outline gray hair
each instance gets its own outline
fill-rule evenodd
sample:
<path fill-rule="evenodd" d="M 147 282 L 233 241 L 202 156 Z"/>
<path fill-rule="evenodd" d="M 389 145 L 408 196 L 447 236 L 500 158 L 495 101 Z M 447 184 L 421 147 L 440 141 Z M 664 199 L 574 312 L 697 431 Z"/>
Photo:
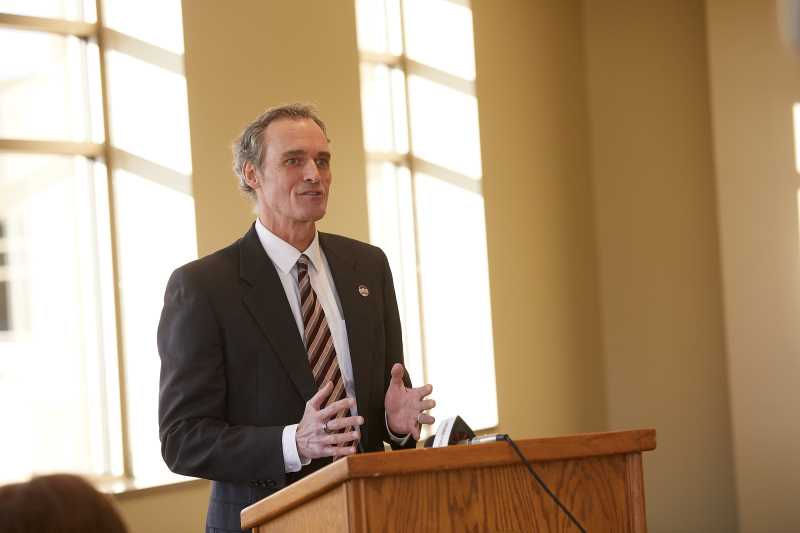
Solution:
<path fill-rule="evenodd" d="M 263 135 L 269 124 L 278 119 L 287 119 L 296 120 L 309 119 L 314 121 L 320 128 L 327 139 L 327 131 L 324 123 L 312 105 L 301 103 L 293 103 L 269 108 L 248 125 L 232 145 L 233 157 L 233 171 L 239 179 L 239 187 L 242 192 L 248 195 L 251 199 L 255 199 L 255 192 L 247 183 L 245 177 L 245 165 L 248 161 L 257 168 L 261 169 L 265 152 L 265 148 L 263 140 Z"/>

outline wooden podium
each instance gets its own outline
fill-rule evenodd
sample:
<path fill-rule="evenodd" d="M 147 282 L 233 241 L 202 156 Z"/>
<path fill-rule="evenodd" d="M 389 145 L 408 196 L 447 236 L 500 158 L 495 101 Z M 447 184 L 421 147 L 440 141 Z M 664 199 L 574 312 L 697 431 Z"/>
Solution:
<path fill-rule="evenodd" d="M 254 533 L 281 532 L 336 532 L 363 533 L 394 532 L 557 532 L 578 530 L 535 481 L 506 441 L 486 444 L 360 454 L 342 459 L 243 510 L 241 514 L 242 528 L 253 528 Z M 590 533 L 625 532 L 638 533 L 646 531 L 645 508 L 641 452 L 655 449 L 655 429 L 587 434 L 563 437 L 521 440 L 516 443 L 542 479 Z"/>

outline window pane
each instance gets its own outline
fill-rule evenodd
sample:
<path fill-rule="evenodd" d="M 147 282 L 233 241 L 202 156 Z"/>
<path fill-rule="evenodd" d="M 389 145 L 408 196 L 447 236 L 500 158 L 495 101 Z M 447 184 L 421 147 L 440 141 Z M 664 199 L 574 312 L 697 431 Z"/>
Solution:
<path fill-rule="evenodd" d="M 425 174 L 415 173 L 420 263 L 424 314 L 426 363 L 428 380 L 435 385 L 437 403 L 436 420 L 461 414 L 473 428 L 489 428 L 497 424 L 494 362 L 483 200 L 481 196 Z M 443 223 L 442 210 L 446 209 L 447 223 Z"/>
<path fill-rule="evenodd" d="M 95 41 L 90 41 L 87 45 L 88 98 L 91 124 L 90 126 L 91 134 L 91 141 L 97 143 L 101 143 L 105 142 L 105 134 L 103 116 L 103 105 L 99 48 Z"/>
<path fill-rule="evenodd" d="M 0 54 L 0 137 L 10 138 L 85 141 L 90 139 L 91 119 L 88 100 L 89 84 L 85 43 L 74 37 L 63 37 L 42 33 L 0 29 L 0 50 L 18 52 Z"/>
<path fill-rule="evenodd" d="M 104 0 L 104 23 L 106 27 L 177 54 L 183 54 L 184 48 L 181 5 L 180 0 Z"/>
<path fill-rule="evenodd" d="M 404 0 L 407 55 L 411 59 L 468 80 L 475 80 L 474 48 L 472 14 L 471 9 L 450 0 Z"/>
<path fill-rule="evenodd" d="M 108 425 L 108 412 L 118 410 L 113 388 L 107 386 L 114 373 L 114 334 L 104 317 L 114 315 L 113 300 L 102 280 L 109 267 L 107 258 L 97 252 L 107 246 L 107 235 L 98 224 L 107 199 L 97 192 L 103 177 L 95 179 L 89 162 L 82 158 L 44 156 L 0 155 L 0 215 L 4 228 L 7 253 L 7 281 L 11 329 L 0 334 L 0 427 L 13 429 L 14 438 L 0 438 L 0 457 L 14 459 L 0 461 L 0 480 L 19 479 L 34 473 L 58 471 L 73 471 L 90 474 L 120 474 L 119 464 L 114 461 L 110 449 L 119 446 L 119 426 Z"/>
<path fill-rule="evenodd" d="M 371 241 L 385 252 L 389 261 L 393 276 L 402 325 L 405 357 L 405 363 L 413 383 L 419 387 L 425 380 L 422 357 L 418 291 L 411 183 L 409 169 L 384 162 L 371 162 L 368 166 L 368 205 Z"/>
<path fill-rule="evenodd" d="M 186 92 L 186 84 L 184 76 L 132 56 L 112 50 L 107 53 L 109 84 L 109 99 L 112 143 L 115 147 L 148 161 L 187 175 L 191 173 L 191 161 L 189 135 L 188 106 Z"/>
<path fill-rule="evenodd" d="M 408 148 L 405 99 L 403 75 L 401 71 L 378 64 L 362 63 L 361 70 L 362 102 L 362 111 L 365 147 L 368 152 L 387 152 L 406 153 Z"/>
<path fill-rule="evenodd" d="M 408 111 L 406 99 L 405 75 L 403 71 L 397 68 L 393 68 L 390 73 L 391 79 L 390 83 L 392 112 L 393 113 L 394 137 L 394 148 L 395 152 L 404 154 L 408 152 L 408 140 L 409 136 L 407 115 Z"/>
<path fill-rule="evenodd" d="M 481 178 L 481 164 L 477 102 L 475 97 L 412 74 L 409 78 L 409 97 L 411 113 L 412 149 L 417 157 L 472 178 Z"/>
<path fill-rule="evenodd" d="M 114 174 L 119 256 L 119 267 L 126 380 L 128 427 L 135 477 L 153 479 L 170 475 L 161 457 L 157 421 L 158 381 L 160 363 L 156 343 L 156 334 L 167 280 L 175 268 L 197 257 L 194 206 L 192 197 L 138 175 L 118 169 Z"/>
<path fill-rule="evenodd" d="M 91 22 L 96 22 L 95 0 L 0 0 L 0 13 L 8 13 L 12 14 L 53 18 L 60 18 L 72 20 Z"/>
<path fill-rule="evenodd" d="M 361 50 L 380 53 L 386 53 L 398 55 L 402 52 L 402 40 L 400 31 L 399 0 L 357 0 L 356 6 L 358 41 L 358 45 Z"/>

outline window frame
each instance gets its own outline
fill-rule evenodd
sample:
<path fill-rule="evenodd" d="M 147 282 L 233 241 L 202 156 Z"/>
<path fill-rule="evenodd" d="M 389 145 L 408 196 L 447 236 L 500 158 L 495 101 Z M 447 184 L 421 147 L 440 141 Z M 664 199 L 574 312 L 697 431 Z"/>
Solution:
<path fill-rule="evenodd" d="M 115 211 L 115 199 L 113 174 L 114 170 L 109 111 L 108 84 L 106 65 L 106 48 L 107 30 L 103 25 L 103 0 L 95 0 L 97 22 L 92 23 L 45 17 L 0 13 L 0 28 L 7 29 L 38 32 L 47 34 L 78 38 L 87 45 L 93 42 L 97 47 L 99 57 L 100 95 L 102 114 L 103 142 L 79 142 L 52 140 L 17 139 L 0 137 L 0 153 L 9 153 L 33 155 L 56 155 L 85 157 L 89 163 L 104 162 L 106 176 L 107 206 L 109 217 L 110 255 L 109 259 L 113 283 L 113 307 L 116 341 L 117 390 L 119 397 L 115 403 L 119 406 L 122 472 L 119 476 L 111 475 L 91 476 L 95 481 L 113 493 L 135 485 L 133 471 L 127 405 L 124 333 L 121 317 L 121 290 L 119 280 L 117 217 Z M 109 458 L 112 450 L 106 450 L 106 454 Z"/>

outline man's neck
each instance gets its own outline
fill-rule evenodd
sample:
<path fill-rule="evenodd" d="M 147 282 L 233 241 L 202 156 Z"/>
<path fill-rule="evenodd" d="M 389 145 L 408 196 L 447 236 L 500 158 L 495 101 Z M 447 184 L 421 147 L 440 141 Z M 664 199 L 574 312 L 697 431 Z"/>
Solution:
<path fill-rule="evenodd" d="M 316 234 L 315 222 L 310 222 L 302 224 L 295 224 L 288 226 L 282 226 L 274 223 L 266 217 L 259 215 L 259 219 L 264 226 L 277 237 L 289 244 L 299 251 L 305 251 L 309 246 L 313 240 Z"/>

